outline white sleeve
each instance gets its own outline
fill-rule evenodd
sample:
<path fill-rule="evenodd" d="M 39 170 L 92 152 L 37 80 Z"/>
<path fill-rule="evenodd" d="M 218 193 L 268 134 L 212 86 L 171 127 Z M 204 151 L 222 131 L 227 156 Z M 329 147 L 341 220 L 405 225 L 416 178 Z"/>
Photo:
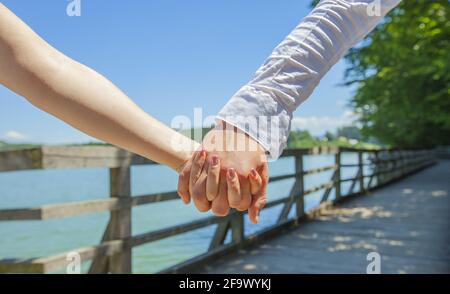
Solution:
<path fill-rule="evenodd" d="M 346 51 L 364 38 L 392 8 L 399 4 L 400 0 L 322 0 L 274 50 L 271 55 L 257 71 L 251 81 L 240 89 L 228 102 L 217 115 L 217 119 L 222 120 L 242 130 L 261 144 L 270 154 L 271 159 L 277 159 L 286 146 L 293 111 L 304 101 L 308 98 L 321 79 L 334 64 L 338 62 L 341 57 L 345 55 Z"/>

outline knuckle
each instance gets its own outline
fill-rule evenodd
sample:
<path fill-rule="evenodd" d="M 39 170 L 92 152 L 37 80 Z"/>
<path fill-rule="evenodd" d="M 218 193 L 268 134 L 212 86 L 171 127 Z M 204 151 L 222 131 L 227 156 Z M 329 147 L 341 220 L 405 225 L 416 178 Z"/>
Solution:
<path fill-rule="evenodd" d="M 262 209 L 266 204 L 267 200 L 266 196 L 262 196 L 258 201 L 258 203 L 257 203 L 259 208 Z"/>
<path fill-rule="evenodd" d="M 248 209 L 250 207 L 251 203 L 251 198 L 249 195 L 248 197 L 244 197 L 240 204 L 237 208 L 239 211 L 244 211 Z"/>
<path fill-rule="evenodd" d="M 241 203 L 239 202 L 241 202 L 240 199 L 236 199 L 236 197 L 229 197 L 229 206 L 233 208 L 237 208 L 239 207 Z"/>
<path fill-rule="evenodd" d="M 229 207 L 223 204 L 218 204 L 220 205 L 213 205 L 212 208 L 212 212 L 217 216 L 224 216 L 228 215 L 229 211 Z"/>
<path fill-rule="evenodd" d="M 195 186 L 192 192 L 192 197 L 195 199 L 202 199 L 204 195 L 204 193 L 196 186 Z"/>
<path fill-rule="evenodd" d="M 240 188 L 239 183 L 237 180 L 235 180 L 230 183 L 230 187 L 234 192 L 238 192 Z"/>
<path fill-rule="evenodd" d="M 213 200 L 216 198 L 216 193 L 215 193 L 212 191 L 207 191 L 206 195 L 208 200 L 212 201 Z"/>

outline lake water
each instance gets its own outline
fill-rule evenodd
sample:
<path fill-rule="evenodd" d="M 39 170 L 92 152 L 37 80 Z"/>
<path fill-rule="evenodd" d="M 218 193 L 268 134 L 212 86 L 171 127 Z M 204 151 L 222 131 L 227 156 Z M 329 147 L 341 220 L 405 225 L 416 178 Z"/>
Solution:
<path fill-rule="evenodd" d="M 75 169 L 41 170 L 0 173 L 0 209 L 30 207 L 51 204 L 104 198 L 108 198 L 108 169 L 104 168 L 94 169 Z M 46 256 L 72 250 L 81 247 L 98 244 L 107 224 L 109 213 L 105 212 L 67 218 L 41 221 L 22 221 L 0 222 L 0 258 L 26 258 Z M 158 271 L 197 255 L 206 252 L 216 225 L 133 248 L 133 273 L 150 273 Z M 134 235 L 198 219 L 210 215 L 210 213 L 199 213 L 192 204 L 185 206 L 179 199 L 165 202 L 134 207 L 132 231 Z M 135 196 L 152 193 L 176 190 L 177 175 L 167 167 L 152 165 L 132 167 L 132 194 Z M 252 225 L 246 217 L 246 234 L 250 234 L 275 223 L 282 205 L 261 211 L 260 225 Z M 293 183 L 293 178 L 269 184 L 268 190 L 269 201 L 288 196 Z M 270 164 L 270 176 L 294 173 L 294 158 L 283 158 Z M 334 156 L 330 155 L 304 156 L 304 168 L 309 169 L 334 164 Z M 332 170 L 318 174 L 305 177 L 305 189 L 330 181 Z M 307 211 L 318 204 L 323 190 L 305 197 L 305 206 Z M 342 178 L 354 177 L 356 170 L 352 168 L 342 168 Z M 354 154 L 343 154 L 342 163 L 355 163 L 357 159 Z M 343 193 L 347 191 L 349 183 L 343 183 L 342 188 Z M 89 264 L 85 262 L 82 269 L 86 270 Z M 332 200 L 335 194 L 330 194 Z"/>

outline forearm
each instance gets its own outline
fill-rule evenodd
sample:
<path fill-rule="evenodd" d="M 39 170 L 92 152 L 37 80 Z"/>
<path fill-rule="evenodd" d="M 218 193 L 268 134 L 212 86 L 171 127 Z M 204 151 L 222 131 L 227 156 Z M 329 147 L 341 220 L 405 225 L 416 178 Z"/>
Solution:
<path fill-rule="evenodd" d="M 59 52 L 44 41 L 0 3 L 0 81 L 7 87 L 26 98 L 37 107 L 61 119 L 76 128 L 92 136 L 104 141 L 121 147 L 176 169 L 188 159 L 196 145 L 189 139 L 174 131 L 148 115 L 108 80 L 93 70 L 71 59 Z"/>

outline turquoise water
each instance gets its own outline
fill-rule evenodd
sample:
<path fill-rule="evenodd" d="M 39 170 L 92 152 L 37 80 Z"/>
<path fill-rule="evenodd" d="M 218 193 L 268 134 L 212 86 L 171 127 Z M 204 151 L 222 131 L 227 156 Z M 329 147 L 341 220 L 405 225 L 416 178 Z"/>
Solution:
<path fill-rule="evenodd" d="M 0 173 L 0 209 L 9 208 L 18 208 L 94 199 L 108 198 L 108 171 L 105 167 L 98 169 L 75 169 L 41 170 Z M 25 258 L 46 256 L 72 250 L 81 247 L 95 245 L 99 243 L 107 223 L 109 214 L 104 212 L 67 218 L 42 221 L 24 221 L 0 222 L 0 258 Z M 209 227 L 133 248 L 133 273 L 153 273 L 206 251 L 215 228 L 214 225 Z M 179 199 L 160 203 L 145 205 L 133 208 L 133 234 L 138 234 L 209 216 L 211 213 L 200 213 L 191 205 L 185 207 Z M 132 168 L 132 194 L 136 196 L 144 194 L 176 190 L 177 174 L 163 166 L 138 166 Z M 254 226 L 246 219 L 246 234 L 250 234 L 275 223 L 282 205 L 263 210 L 260 224 Z M 293 178 L 269 184 L 268 191 L 269 201 L 287 196 L 293 184 Z M 271 176 L 294 173 L 294 158 L 284 158 L 270 164 Z M 334 156 L 305 156 L 304 161 L 305 170 L 333 164 Z M 332 170 L 315 175 L 305 177 L 305 189 L 330 181 Z M 318 204 L 323 191 L 306 196 L 305 206 L 308 210 Z M 342 172 L 342 178 L 353 177 L 355 172 L 354 168 L 344 168 Z M 355 163 L 356 157 L 351 154 L 343 156 L 343 163 Z M 345 192 L 348 185 L 343 184 L 342 188 Z M 84 265 L 85 270 L 89 264 Z M 331 199 L 335 196 L 331 193 Z"/>

